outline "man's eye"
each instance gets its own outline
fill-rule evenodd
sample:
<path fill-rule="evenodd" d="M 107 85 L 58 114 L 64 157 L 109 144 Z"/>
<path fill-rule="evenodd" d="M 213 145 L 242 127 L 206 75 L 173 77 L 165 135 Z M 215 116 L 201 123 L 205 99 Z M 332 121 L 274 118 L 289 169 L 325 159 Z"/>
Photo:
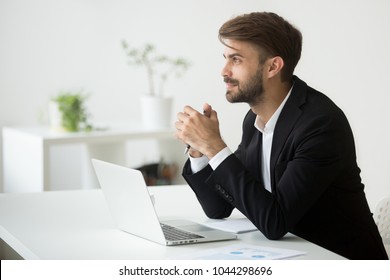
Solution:
<path fill-rule="evenodd" d="M 239 58 L 235 57 L 231 60 L 234 61 L 232 62 L 236 64 L 241 62 L 241 60 Z"/>

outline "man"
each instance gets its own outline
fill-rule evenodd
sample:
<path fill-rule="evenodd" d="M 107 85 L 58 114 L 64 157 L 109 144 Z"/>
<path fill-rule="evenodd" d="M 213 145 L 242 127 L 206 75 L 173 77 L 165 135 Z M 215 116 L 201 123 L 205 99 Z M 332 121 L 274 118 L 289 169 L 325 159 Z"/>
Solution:
<path fill-rule="evenodd" d="M 289 232 L 350 259 L 388 259 L 380 236 L 367 203 L 356 160 L 354 141 L 351 129 L 343 112 L 326 96 L 310 87 L 292 73 L 301 56 L 302 37 L 299 31 L 278 15 L 264 12 L 247 14 L 234 18 L 223 24 L 219 31 L 219 38 L 225 46 L 224 56 L 226 60 L 222 73 L 226 87 L 226 97 L 229 102 L 247 102 L 250 108 L 243 122 L 243 136 L 238 148 L 233 154 L 221 138 L 217 114 L 207 103 L 202 114 L 187 105 L 177 116 L 176 137 L 188 145 L 190 158 L 184 166 L 183 175 L 195 193 L 207 216 L 211 218 L 224 218 L 229 216 L 235 207 L 240 211 L 269 239 L 279 239 Z"/>

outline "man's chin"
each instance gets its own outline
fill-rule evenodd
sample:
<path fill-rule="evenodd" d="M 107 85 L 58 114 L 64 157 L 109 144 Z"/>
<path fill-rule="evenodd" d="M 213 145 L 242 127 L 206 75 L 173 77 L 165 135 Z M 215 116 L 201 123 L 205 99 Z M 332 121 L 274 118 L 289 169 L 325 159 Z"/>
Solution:
<path fill-rule="evenodd" d="M 232 97 L 234 97 L 232 93 L 229 91 L 227 91 L 225 95 L 227 101 L 231 103 L 234 103 L 234 98 Z"/>
<path fill-rule="evenodd" d="M 226 99 L 229 103 L 241 103 L 245 102 L 245 101 L 238 98 L 236 97 L 238 96 L 234 95 L 235 94 L 229 91 L 227 91 L 225 95 Z"/>

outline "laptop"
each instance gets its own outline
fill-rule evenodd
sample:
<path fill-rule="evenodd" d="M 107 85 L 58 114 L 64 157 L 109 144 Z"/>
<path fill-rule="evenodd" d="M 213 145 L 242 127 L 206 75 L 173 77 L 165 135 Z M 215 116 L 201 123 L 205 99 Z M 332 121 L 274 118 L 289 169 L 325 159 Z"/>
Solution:
<path fill-rule="evenodd" d="M 236 239 L 237 235 L 212 228 L 187 220 L 178 220 L 160 221 L 157 215 L 150 195 L 141 171 L 95 159 L 91 160 L 100 185 L 113 218 L 119 229 L 139 237 L 164 245 L 175 245 Z"/>

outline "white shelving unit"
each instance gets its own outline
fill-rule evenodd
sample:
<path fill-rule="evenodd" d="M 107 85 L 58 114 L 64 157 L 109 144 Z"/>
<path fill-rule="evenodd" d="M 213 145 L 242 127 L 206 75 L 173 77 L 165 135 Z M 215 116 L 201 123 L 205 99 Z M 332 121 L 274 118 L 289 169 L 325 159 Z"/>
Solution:
<path fill-rule="evenodd" d="M 72 133 L 62 132 L 53 132 L 47 127 L 3 127 L 3 144 L 4 192 L 35 192 L 51 190 L 53 178 L 51 178 L 53 173 L 51 169 L 53 165 L 51 154 L 55 146 L 63 146 L 77 144 L 84 146 L 84 153 L 81 164 L 82 184 L 81 188 L 96 188 L 98 185 L 91 163 L 90 159 L 95 158 L 108 161 L 126 166 L 126 159 L 127 153 L 126 148 L 128 141 L 136 140 L 140 141 L 147 140 L 157 141 L 162 154 L 166 153 L 164 158 L 172 159 L 179 154 L 177 150 L 182 148 L 173 137 L 174 133 L 173 129 L 159 130 L 147 130 L 139 126 L 110 125 L 108 129 L 97 131 Z M 140 151 L 140 153 L 145 153 L 148 151 Z"/>

